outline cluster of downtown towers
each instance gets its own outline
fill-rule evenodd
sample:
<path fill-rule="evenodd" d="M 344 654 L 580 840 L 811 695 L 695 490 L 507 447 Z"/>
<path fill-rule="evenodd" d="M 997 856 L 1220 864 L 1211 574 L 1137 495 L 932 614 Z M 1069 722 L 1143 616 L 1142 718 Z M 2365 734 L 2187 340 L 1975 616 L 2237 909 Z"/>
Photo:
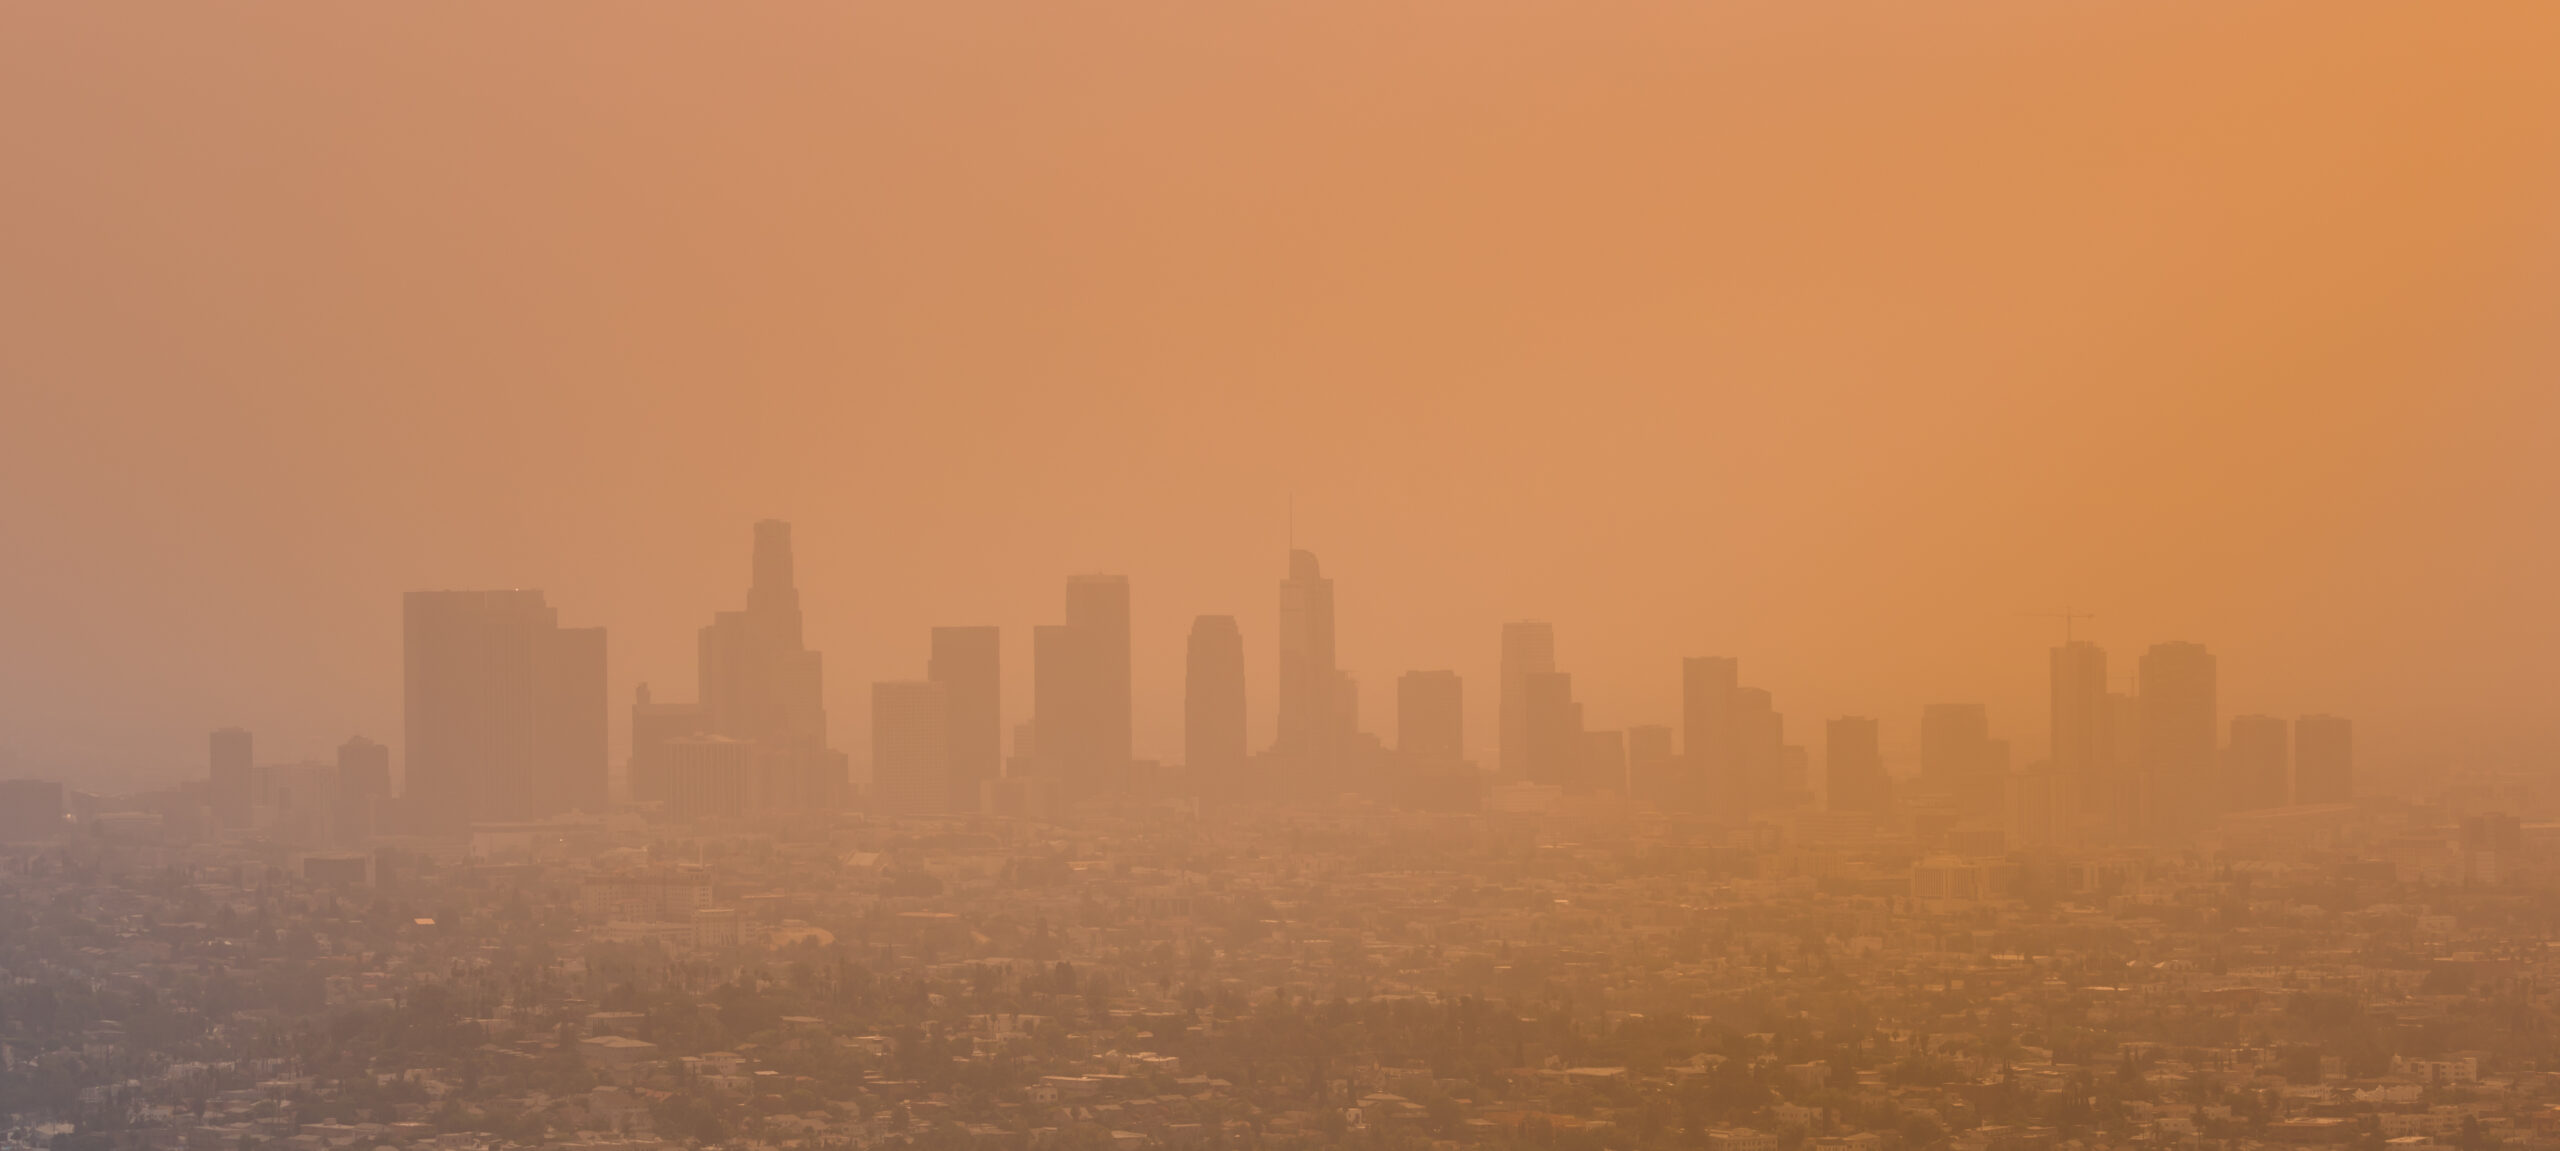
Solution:
<path fill-rule="evenodd" d="M 1136 759 L 1131 745 L 1130 591 L 1125 575 L 1079 575 L 1068 580 L 1064 623 L 1032 629 L 1033 714 L 1004 753 L 997 627 L 935 627 L 925 678 L 871 686 L 871 785 L 858 796 L 845 755 L 829 748 L 820 654 L 805 647 L 788 524 L 757 523 L 747 604 L 700 629 L 697 700 L 661 703 L 642 685 L 631 711 L 628 799 L 678 816 L 709 817 L 862 805 L 882 814 L 1052 814 L 1079 800 L 1113 796 L 1190 795 L 1288 801 L 1360 792 L 1414 806 L 1460 808 L 1614 797 L 1732 825 L 1815 805 L 1805 749 L 1790 745 L 1768 691 L 1742 685 L 1732 657 L 1684 659 L 1680 747 L 1669 725 L 1588 731 L 1546 622 L 1502 627 L 1498 764 L 1482 772 L 1464 756 L 1462 680 L 1452 671 L 1413 671 L 1399 677 L 1394 745 L 1361 731 L 1356 684 L 1336 664 L 1333 589 L 1311 552 L 1293 551 L 1279 594 L 1277 734 L 1266 752 L 1247 748 L 1244 640 L 1234 616 L 1199 616 L 1187 640 L 1184 761 L 1178 769 Z M 2239 716 L 2221 740 L 2214 655 L 2196 643 L 2159 643 L 2141 657 L 2133 692 L 2110 691 L 2105 651 L 2084 641 L 2052 649 L 2051 754 L 2015 771 L 1981 704 L 1934 704 L 1923 712 L 1918 777 L 1896 781 L 1885 772 L 1875 719 L 1845 716 L 1824 724 L 1822 807 L 1843 816 L 1999 827 L 2028 842 L 2069 834 L 2164 840 L 2193 832 L 2228 811 L 2346 801 L 2351 791 L 2350 727 L 2340 718 Z M 433 834 L 608 805 L 606 651 L 602 628 L 562 628 L 539 590 L 409 592 L 404 601 L 404 789 L 388 806 L 405 829 Z M 225 731 L 214 739 L 213 799 L 220 808 L 248 759 L 245 734 Z M 370 762 L 384 750 L 359 739 L 349 749 Z"/>

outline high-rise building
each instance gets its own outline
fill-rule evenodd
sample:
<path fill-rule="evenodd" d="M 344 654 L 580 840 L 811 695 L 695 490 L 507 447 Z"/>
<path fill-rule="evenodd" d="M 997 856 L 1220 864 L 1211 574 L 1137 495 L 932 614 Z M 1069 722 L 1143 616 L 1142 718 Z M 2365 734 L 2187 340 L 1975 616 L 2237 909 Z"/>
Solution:
<path fill-rule="evenodd" d="M 1002 776 L 1003 759 L 1000 690 L 1000 631 L 992 626 L 933 628 L 927 678 L 945 689 L 948 774 L 952 789 L 948 811 L 978 811 L 982 786 Z"/>
<path fill-rule="evenodd" d="M 1057 785 L 1078 792 L 1098 781 L 1103 769 L 1104 734 L 1099 725 L 1099 710 L 1093 702 L 1099 680 L 1094 669 L 1093 637 L 1087 631 L 1068 625 L 1040 625 L 1033 628 L 1033 677 L 1032 760 L 1037 764 L 1036 773 L 1050 778 Z"/>
<path fill-rule="evenodd" d="M 1573 698 L 1571 674 L 1558 672 L 1538 672 L 1524 676 L 1522 688 L 1526 746 L 1526 778 L 1529 783 L 1579 789 L 1581 738 L 1580 708 Z"/>
<path fill-rule="evenodd" d="M 1555 640 L 1552 625 L 1542 622 L 1527 621 L 1507 623 L 1502 628 L 1500 661 L 1498 765 L 1502 779 L 1511 780 L 1529 779 L 1530 745 L 1526 683 L 1530 676 L 1555 672 Z"/>
<path fill-rule="evenodd" d="M 336 760 L 338 810 L 335 816 L 337 838 L 344 842 L 359 842 L 375 832 L 375 814 L 380 804 L 392 796 L 391 759 L 388 746 L 362 736 L 354 736 L 339 747 Z"/>
<path fill-rule="evenodd" d="M 207 801 L 217 827 L 238 828 L 250 826 L 253 819 L 255 776 L 252 734 L 242 729 L 234 727 L 217 730 L 209 737 L 210 774 Z"/>
<path fill-rule="evenodd" d="M 18 779 L 0 781 L 0 842 L 24 842 L 51 839 L 64 833 L 64 788 L 59 781 Z"/>
<path fill-rule="evenodd" d="M 707 732 L 779 748 L 818 750 L 827 746 L 821 654 L 805 648 L 801 606 L 795 584 L 790 526 L 783 521 L 767 520 L 755 523 L 751 582 L 744 611 L 720 612 L 699 633 L 699 699 Z"/>
<path fill-rule="evenodd" d="M 649 685 L 638 684 L 631 713 L 630 749 L 626 767 L 626 787 L 633 803 L 667 803 L 673 799 L 673 767 L 669 747 L 674 741 L 707 735 L 708 721 L 704 708 L 698 703 L 654 702 Z"/>
<path fill-rule="evenodd" d="M 2217 661 L 2203 645 L 2182 642 L 2156 644 L 2142 656 L 2138 669 L 2142 751 L 2146 790 L 2153 797 L 2151 833 L 2157 838 L 2177 838 L 2192 834 L 2219 815 L 2226 797 L 2215 784 L 2218 735 Z"/>
<path fill-rule="evenodd" d="M 951 811 L 952 793 L 947 726 L 948 696 L 944 685 L 928 681 L 875 682 L 872 689 L 873 807 L 884 814 L 928 814 Z"/>
<path fill-rule="evenodd" d="M 2353 796 L 2352 726 L 2348 719 L 2325 715 L 2301 716 L 2294 726 L 2296 804 L 2338 804 L 2350 802 Z"/>
<path fill-rule="evenodd" d="M 1921 731 L 1921 785 L 1928 790 L 1951 798 L 1959 815 L 1985 821 L 2002 819 L 2007 799 L 2008 752 L 2006 742 L 1991 739 L 1985 704 L 1932 704 L 1924 709 Z"/>
<path fill-rule="evenodd" d="M 1882 815 L 1890 809 L 1890 782 L 1881 757 L 1878 721 L 1868 717 L 1843 717 L 1830 720 L 1825 725 L 1826 806 L 1833 811 L 1857 811 Z"/>
<path fill-rule="evenodd" d="M 1674 729 L 1668 725 L 1636 725 L 1627 729 L 1628 790 L 1631 797 L 1667 807 L 1676 802 L 1681 769 L 1676 754 Z"/>
<path fill-rule="evenodd" d="M 1349 729 L 1340 726 L 1342 704 L 1340 670 L 1336 662 L 1333 581 L 1322 575 L 1315 555 L 1303 549 L 1290 552 L 1288 577 L 1280 584 L 1278 647 L 1279 670 L 1275 751 L 1284 757 L 1305 765 L 1331 765 Z"/>
<path fill-rule="evenodd" d="M 1065 623 L 1085 634 L 1092 685 L 1088 699 L 1096 755 L 1105 768 L 1116 771 L 1133 757 L 1132 726 L 1131 601 L 1129 582 L 1125 575 L 1080 575 L 1071 577 L 1067 587 Z"/>
<path fill-rule="evenodd" d="M 1628 752 L 1625 732 L 1619 730 L 1587 731 L 1581 733 L 1575 790 L 1627 795 L 1629 786 Z"/>
<path fill-rule="evenodd" d="M 539 590 L 410 592 L 404 600 L 405 793 L 422 828 L 440 834 L 458 833 L 473 821 L 522 820 L 578 808 L 602 810 L 606 797 L 605 636 L 602 628 L 563 629 Z"/>
<path fill-rule="evenodd" d="M 1689 793 L 1683 806 L 1710 811 L 1740 810 L 1749 804 L 1738 760 L 1739 741 L 1733 718 L 1734 696 L 1739 689 L 1738 660 L 1732 657 L 1688 657 L 1682 664 L 1682 724 Z"/>
<path fill-rule="evenodd" d="M 1397 751 L 1412 762 L 1452 766 L 1463 761 L 1463 682 L 1454 670 L 1409 671 L 1398 679 Z"/>
<path fill-rule="evenodd" d="M 1212 787 L 1229 787 L 1240 781 L 1247 759 L 1245 654 L 1238 620 L 1229 615 L 1203 615 L 1196 618 L 1188 636 L 1185 677 L 1185 763 L 1196 779 Z"/>
<path fill-rule="evenodd" d="M 1784 796 L 1787 758 L 1782 715 L 1775 710 L 1773 695 L 1765 689 L 1739 686 L 1731 694 L 1730 720 L 1733 743 L 1729 792 L 1733 799 L 1723 818 L 1734 824 L 1746 823 L 1755 814 L 1777 807 Z"/>
<path fill-rule="evenodd" d="M 2277 717 L 2259 715 L 2237 716 L 2231 722 L 2224 781 L 2228 789 L 2230 810 L 2248 811 L 2284 806 L 2292 802 L 2291 758 L 2287 722 Z"/>
<path fill-rule="evenodd" d="M 2042 793 L 2067 821 L 2090 827 L 2098 824 L 2111 792 L 2120 791 L 2119 773 L 2112 757 L 2111 711 L 2108 702 L 2106 653 L 2101 647 L 2087 641 L 2071 641 L 2050 651 L 2050 750 L 2047 779 Z"/>

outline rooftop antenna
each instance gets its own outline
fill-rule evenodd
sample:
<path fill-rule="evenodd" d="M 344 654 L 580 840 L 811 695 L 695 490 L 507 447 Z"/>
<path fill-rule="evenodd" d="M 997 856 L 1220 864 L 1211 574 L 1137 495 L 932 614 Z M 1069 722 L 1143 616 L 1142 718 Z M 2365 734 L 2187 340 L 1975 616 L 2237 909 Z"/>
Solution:
<path fill-rule="evenodd" d="M 2074 641 L 2074 621 L 2097 618 L 2095 613 L 2073 611 L 2066 605 L 2061 612 L 2021 613 L 2021 615 L 2038 618 L 2060 618 L 2065 624 L 2066 645 Z"/>

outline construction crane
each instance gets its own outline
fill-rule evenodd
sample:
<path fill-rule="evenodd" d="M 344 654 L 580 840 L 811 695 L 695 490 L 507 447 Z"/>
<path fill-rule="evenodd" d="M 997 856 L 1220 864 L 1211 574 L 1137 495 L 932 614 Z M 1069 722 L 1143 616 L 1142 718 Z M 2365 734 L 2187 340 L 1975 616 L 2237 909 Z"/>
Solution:
<path fill-rule="evenodd" d="M 2023 616 L 2049 619 L 2060 618 L 2065 624 L 2066 646 L 2074 640 L 2073 624 L 2077 621 L 2097 618 L 2095 613 L 2083 612 L 2075 612 L 2067 606 L 2061 612 L 2031 612 L 2019 613 Z"/>

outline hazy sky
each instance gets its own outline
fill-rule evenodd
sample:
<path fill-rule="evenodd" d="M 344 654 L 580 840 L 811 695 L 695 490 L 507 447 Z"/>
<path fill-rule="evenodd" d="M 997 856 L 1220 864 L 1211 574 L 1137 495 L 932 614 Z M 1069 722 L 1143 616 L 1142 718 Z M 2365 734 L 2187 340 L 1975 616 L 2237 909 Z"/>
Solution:
<path fill-rule="evenodd" d="M 207 729 L 250 726 L 268 760 L 321 754 L 356 731 L 398 743 L 400 591 L 539 586 L 571 624 L 609 627 L 618 761 L 631 685 L 691 698 L 695 627 L 743 601 L 752 520 L 791 519 L 838 744 L 865 760 L 867 683 L 921 675 L 930 624 L 1003 624 L 1010 723 L 1028 713 L 1028 626 L 1058 620 L 1068 573 L 1126 571 L 1134 583 L 1139 753 L 1179 756 L 1181 636 L 1197 612 L 1242 617 L 1258 746 L 1268 740 L 1287 508 L 1337 584 L 1343 662 L 1362 677 L 1366 725 L 1391 734 L 1393 675 L 1422 666 L 1466 674 L 1471 736 L 1490 755 L 1498 623 L 1550 619 L 1594 727 L 1675 719 L 1678 656 L 1732 653 L 1818 755 L 1822 717 L 1872 713 L 1905 758 L 1924 702 L 1981 699 L 2026 761 L 2044 749 L 2044 654 L 2060 624 L 2020 614 L 2083 605 L 2120 681 L 2149 642 L 2193 638 L 2221 654 L 2224 711 L 2353 715 L 2368 763 L 2551 762 L 2560 585 L 2560 6 L 2158 3 L 1186 3 L 11 5 L 0 7 L 0 734 L 19 770 L 107 787 L 202 774 Z"/>

